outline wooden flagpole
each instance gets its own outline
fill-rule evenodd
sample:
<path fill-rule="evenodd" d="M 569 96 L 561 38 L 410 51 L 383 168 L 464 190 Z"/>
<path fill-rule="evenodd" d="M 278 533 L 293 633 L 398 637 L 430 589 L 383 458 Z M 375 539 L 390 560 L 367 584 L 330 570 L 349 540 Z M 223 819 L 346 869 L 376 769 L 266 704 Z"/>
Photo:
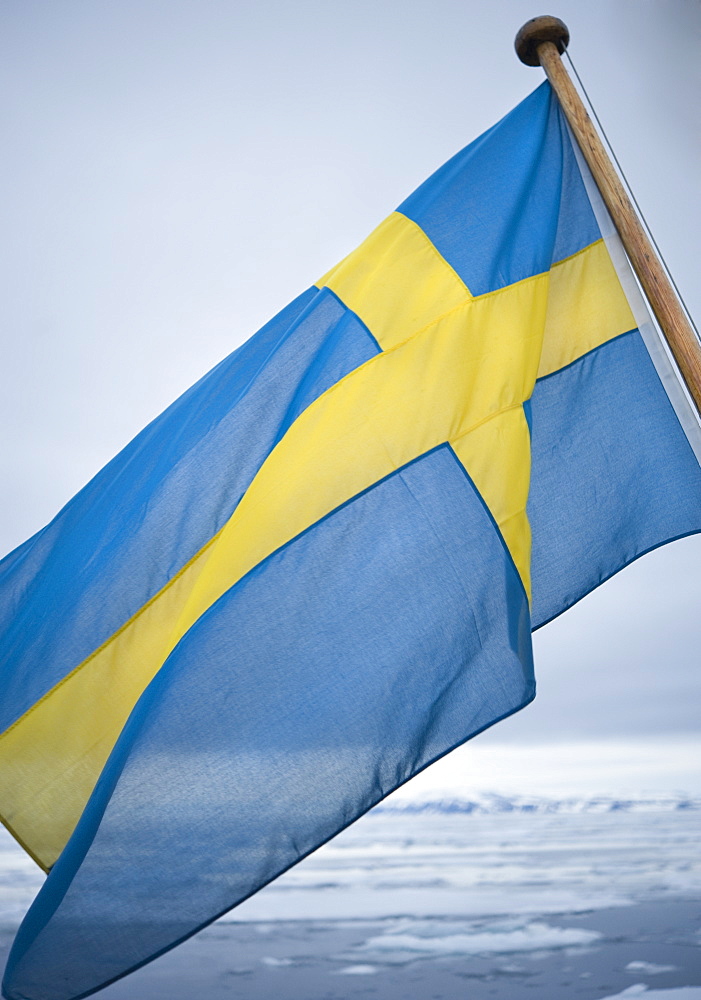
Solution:
<path fill-rule="evenodd" d="M 530 66 L 542 66 L 553 88 L 619 234 L 627 254 L 668 344 L 700 417 L 701 413 L 701 349 L 696 335 L 683 310 L 676 294 L 647 236 L 560 57 L 568 45 L 569 33 L 565 24 L 556 17 L 544 16 L 529 20 L 519 31 L 515 40 L 516 51 L 521 61 Z"/>

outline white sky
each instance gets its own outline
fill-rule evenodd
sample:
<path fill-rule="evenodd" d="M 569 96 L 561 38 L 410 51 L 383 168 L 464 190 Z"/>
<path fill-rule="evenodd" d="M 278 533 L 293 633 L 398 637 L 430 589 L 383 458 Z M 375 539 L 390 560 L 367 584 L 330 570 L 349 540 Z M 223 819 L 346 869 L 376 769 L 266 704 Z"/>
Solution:
<path fill-rule="evenodd" d="M 513 52 L 513 37 L 524 20 L 543 12 L 521 0 L 357 0 L 353 3 L 254 0 L 24 0 L 0 7 L 0 110 L 5 151 L 2 161 L 2 340 L 0 550 L 8 551 L 36 530 L 154 415 L 353 247 L 430 172 L 499 118 L 542 81 L 542 71 L 521 66 Z M 533 706 L 480 740 L 485 744 L 606 739 L 685 741 L 699 732 L 699 631 L 701 540 L 698 536 L 649 555 L 536 636 L 540 695 Z M 572 54 L 650 224 L 694 315 L 701 316 L 701 290 L 698 279 L 701 5 L 695 0 L 555 0 L 548 9 L 570 25 Z"/>

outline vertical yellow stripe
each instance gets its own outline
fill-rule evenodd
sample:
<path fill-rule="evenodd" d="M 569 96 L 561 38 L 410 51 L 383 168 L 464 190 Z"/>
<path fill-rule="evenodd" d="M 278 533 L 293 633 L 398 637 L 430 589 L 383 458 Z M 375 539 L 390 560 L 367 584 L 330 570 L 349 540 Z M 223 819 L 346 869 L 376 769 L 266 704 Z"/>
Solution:
<path fill-rule="evenodd" d="M 531 534 L 526 512 L 530 479 L 531 456 L 529 431 L 522 405 L 518 405 L 499 414 L 452 443 L 453 449 L 469 474 L 500 528 L 505 543 L 510 552 L 530 600 L 530 572 Z"/>
<path fill-rule="evenodd" d="M 457 306 L 466 303 L 471 297 L 467 287 L 418 226 L 400 213 L 393 213 L 354 251 L 316 284 L 328 286 L 361 318 L 384 350 L 394 347 Z"/>

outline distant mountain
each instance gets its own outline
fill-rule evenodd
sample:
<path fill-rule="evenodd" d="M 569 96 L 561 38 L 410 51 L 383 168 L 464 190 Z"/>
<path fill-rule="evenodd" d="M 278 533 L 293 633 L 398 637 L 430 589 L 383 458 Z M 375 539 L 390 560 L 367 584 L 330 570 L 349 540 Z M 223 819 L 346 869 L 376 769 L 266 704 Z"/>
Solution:
<path fill-rule="evenodd" d="M 576 814 L 587 813 L 692 811 L 701 810 L 701 799 L 681 794 L 648 796 L 642 795 L 626 798 L 605 795 L 583 798 L 552 798 L 529 796 L 511 796 L 494 793 L 483 793 L 469 799 L 455 798 L 444 798 L 415 800 L 391 798 L 375 807 L 374 812 L 413 814 L 479 814 L 520 813 L 567 813 Z"/>

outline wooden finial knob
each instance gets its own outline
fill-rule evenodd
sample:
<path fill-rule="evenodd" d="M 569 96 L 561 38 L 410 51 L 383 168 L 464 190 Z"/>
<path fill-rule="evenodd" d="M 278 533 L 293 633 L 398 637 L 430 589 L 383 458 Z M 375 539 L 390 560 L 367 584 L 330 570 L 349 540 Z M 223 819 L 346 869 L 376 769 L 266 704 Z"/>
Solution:
<path fill-rule="evenodd" d="M 515 39 L 515 49 L 520 60 L 527 65 L 532 66 L 541 65 L 538 56 L 538 46 L 544 42 L 553 42 L 561 55 L 564 52 L 569 42 L 569 32 L 566 25 L 559 19 L 553 16 L 542 16 L 531 19 L 522 26 Z"/>

